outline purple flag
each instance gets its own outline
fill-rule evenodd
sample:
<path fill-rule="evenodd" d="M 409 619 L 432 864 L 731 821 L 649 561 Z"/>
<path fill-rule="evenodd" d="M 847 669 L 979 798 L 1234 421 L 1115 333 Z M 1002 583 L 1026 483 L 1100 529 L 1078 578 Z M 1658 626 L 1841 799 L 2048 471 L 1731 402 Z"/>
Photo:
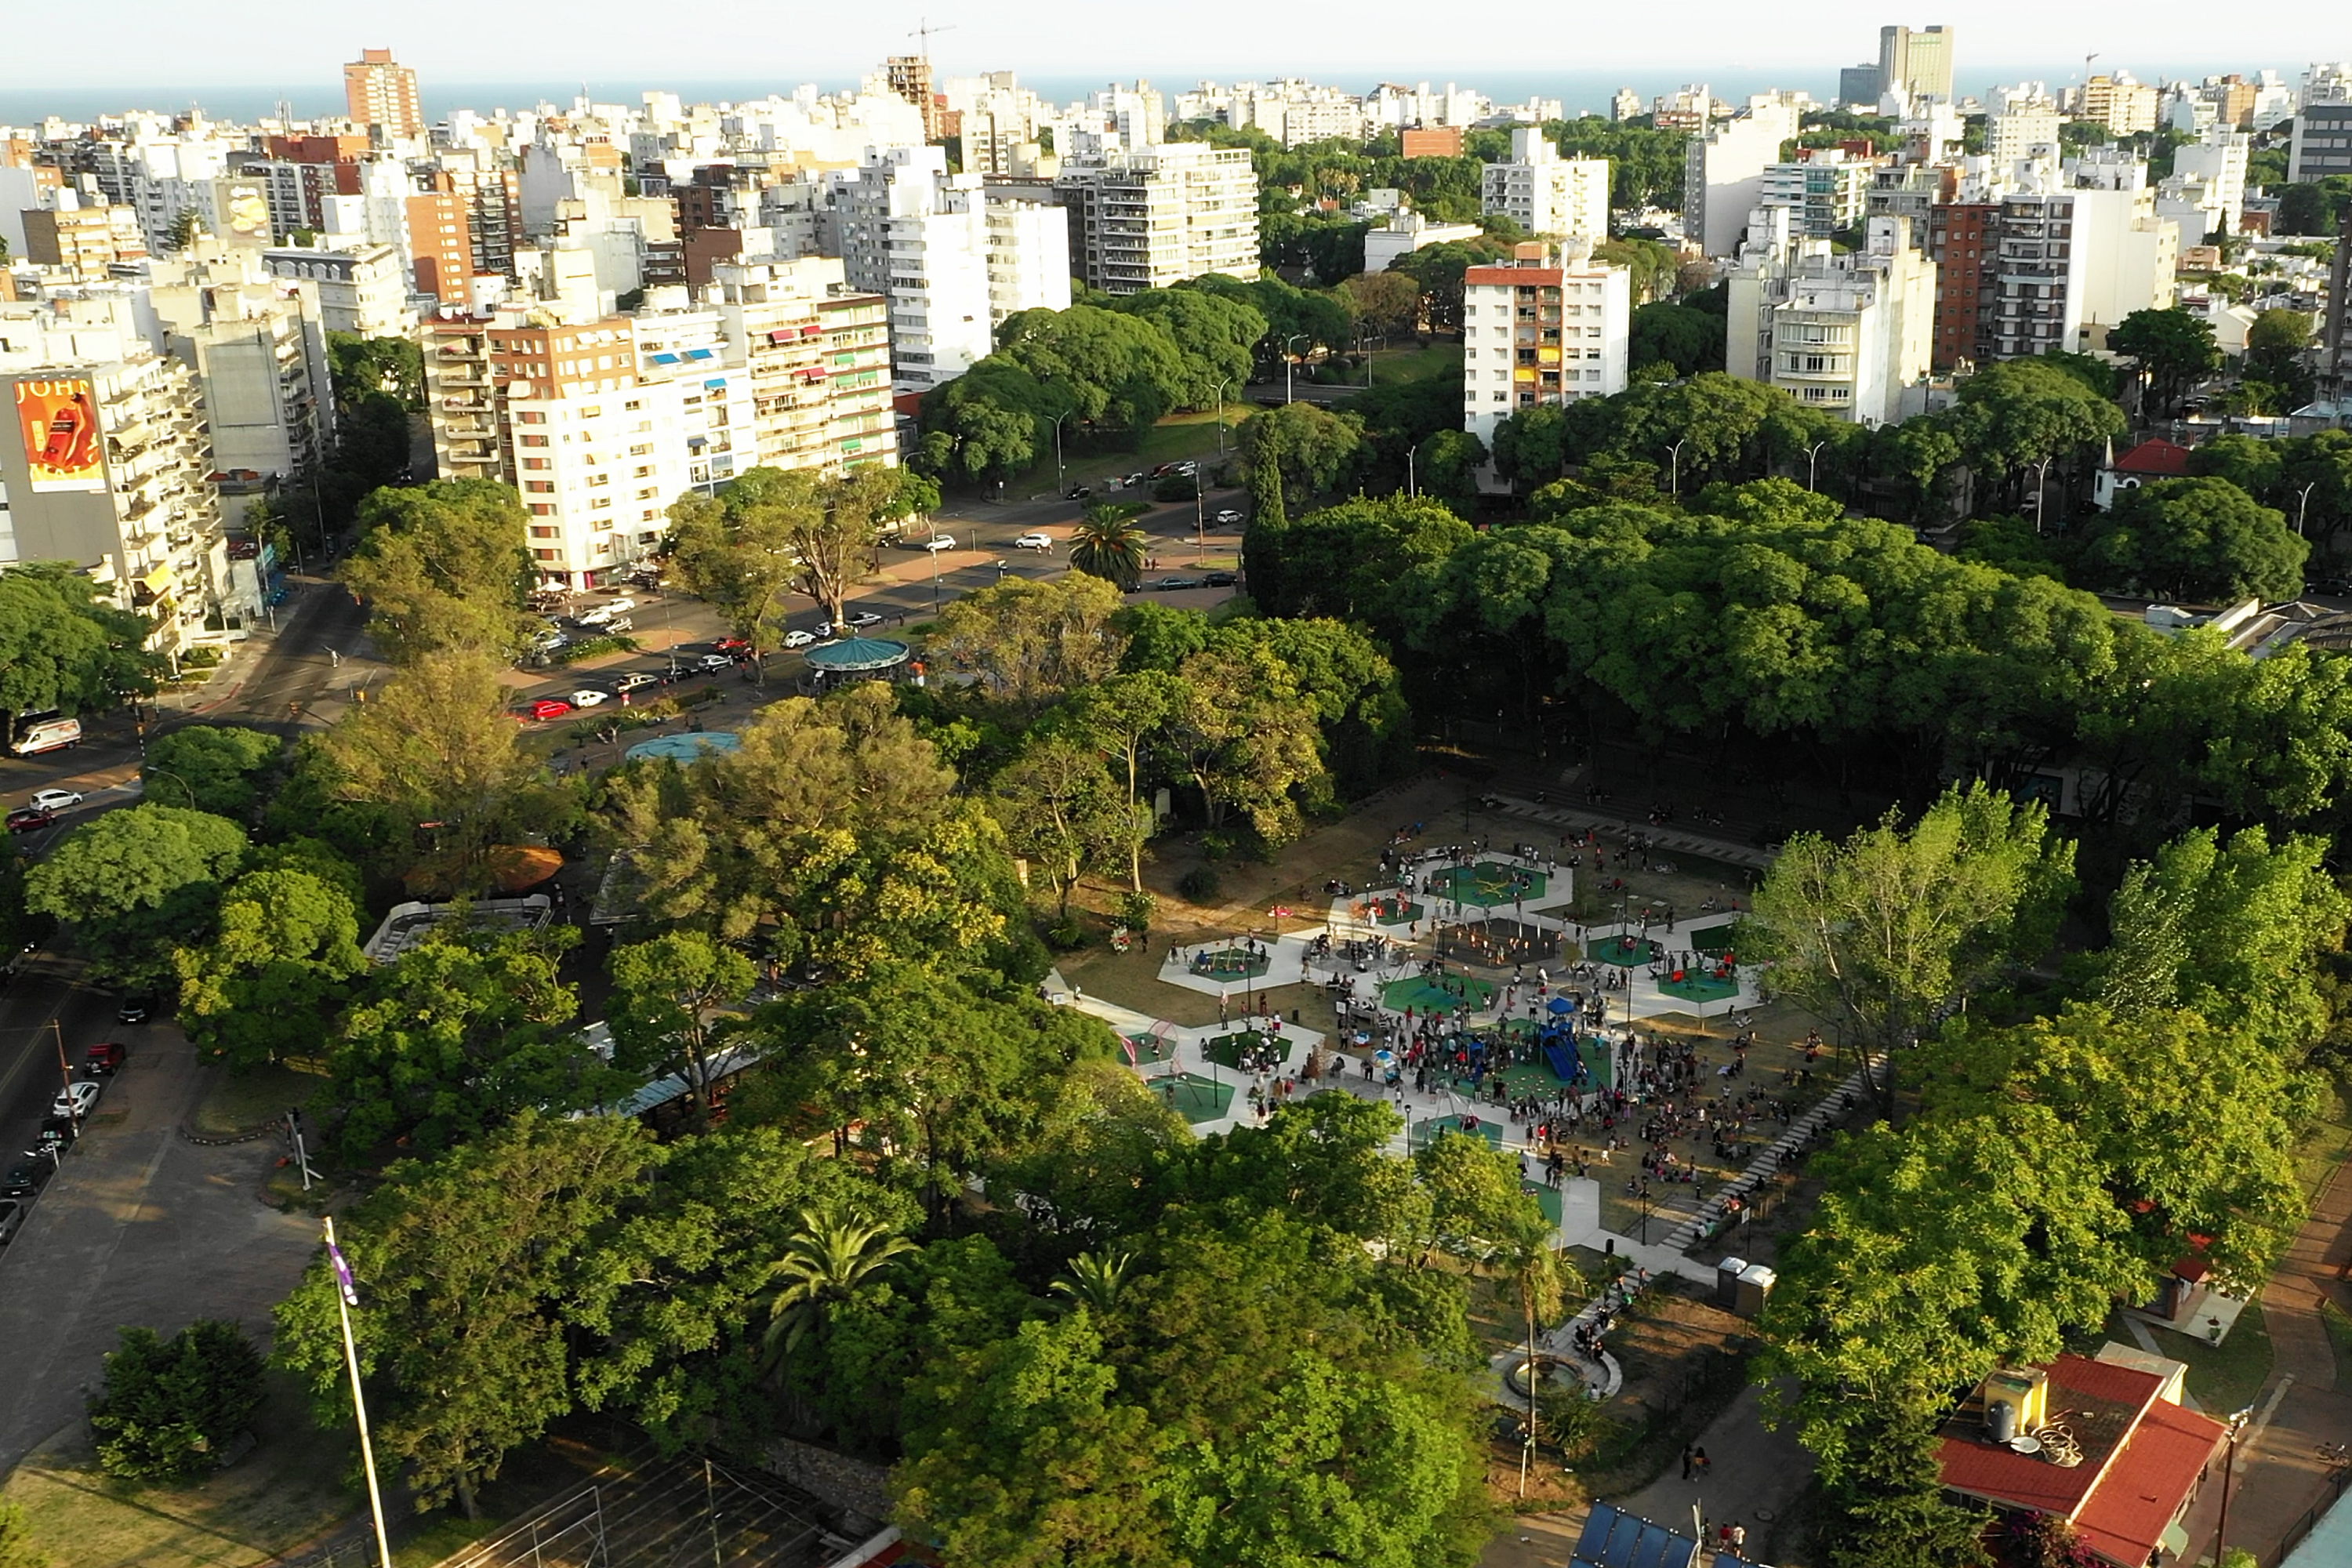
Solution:
<path fill-rule="evenodd" d="M 356 1308 L 359 1304 L 354 1277 L 339 1247 L 331 1242 L 327 1245 L 331 1260 L 341 1291 L 347 1305 Z"/>

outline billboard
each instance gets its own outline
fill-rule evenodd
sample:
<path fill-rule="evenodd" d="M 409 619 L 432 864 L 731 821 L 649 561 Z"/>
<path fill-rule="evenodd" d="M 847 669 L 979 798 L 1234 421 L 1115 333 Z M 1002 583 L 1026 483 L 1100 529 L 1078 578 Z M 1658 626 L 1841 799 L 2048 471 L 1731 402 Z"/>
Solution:
<path fill-rule="evenodd" d="M 24 378 L 15 383 L 17 424 L 29 471 L 29 488 L 34 491 L 99 491 L 106 488 L 93 384 L 86 377 Z"/>

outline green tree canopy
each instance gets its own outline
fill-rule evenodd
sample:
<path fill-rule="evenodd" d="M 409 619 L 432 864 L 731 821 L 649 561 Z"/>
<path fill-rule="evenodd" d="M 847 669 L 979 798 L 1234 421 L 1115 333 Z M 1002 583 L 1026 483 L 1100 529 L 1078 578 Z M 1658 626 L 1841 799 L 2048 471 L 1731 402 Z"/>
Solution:
<path fill-rule="evenodd" d="M 2202 603 L 2231 603 L 2251 595 L 2272 603 L 2299 596 L 2309 543 L 2288 530 L 2283 513 L 2256 502 L 2235 485 L 2219 477 L 2157 480 L 2118 494 L 2111 510 L 2086 533 L 2082 549 L 2083 574 L 2098 585 L 2131 589 Z"/>
<path fill-rule="evenodd" d="M 198 724 L 169 730 L 149 741 L 141 765 L 142 776 L 155 779 L 148 793 L 163 804 L 180 804 L 240 821 L 250 820 L 259 804 L 259 781 L 280 761 L 285 745 L 278 736 L 243 726 Z"/>
<path fill-rule="evenodd" d="M 58 710 L 69 714 L 104 710 L 129 698 L 152 693 L 165 663 L 145 647 L 153 626 L 147 617 L 116 608 L 97 584 L 62 563 L 30 563 L 0 573 L 0 740 L 15 743 L 19 714 Z"/>
<path fill-rule="evenodd" d="M 182 987 L 179 1020 L 196 1047 L 242 1068 L 296 1057 L 320 1058 L 350 981 L 366 966 L 358 945 L 358 910 L 348 889 L 313 872 L 290 867 L 250 869 L 228 884 L 220 898 L 217 932 L 206 943 L 180 947 L 173 955 Z"/>
<path fill-rule="evenodd" d="M 248 855 L 246 833 L 237 824 L 204 812 L 151 803 L 103 814 L 73 829 L 48 857 L 26 872 L 26 908 L 55 918 L 85 956 L 93 978 L 126 985 L 154 985 L 171 977 L 174 945 L 207 937 L 214 928 L 223 887 Z"/>
<path fill-rule="evenodd" d="M 362 540 L 342 566 L 342 582 L 369 605 L 372 633 L 387 658 L 406 664 L 431 653 L 462 650 L 505 658 L 521 652 L 535 624 L 524 612 L 536 576 L 525 546 L 527 515 L 515 489 L 495 480 L 469 479 L 378 489 L 359 509 Z"/>

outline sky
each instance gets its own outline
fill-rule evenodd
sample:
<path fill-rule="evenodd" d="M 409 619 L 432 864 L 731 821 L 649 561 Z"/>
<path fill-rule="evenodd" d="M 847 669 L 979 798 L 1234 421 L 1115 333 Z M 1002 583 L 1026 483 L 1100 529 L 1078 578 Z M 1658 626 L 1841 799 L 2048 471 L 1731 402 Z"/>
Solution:
<path fill-rule="evenodd" d="M 909 34 L 927 18 L 936 29 L 929 49 L 941 75 L 1008 68 L 1034 79 L 1145 77 L 1171 90 L 1207 75 L 1226 79 L 1294 74 L 1355 87 L 1381 79 L 1475 79 L 1482 73 L 1693 79 L 1785 70 L 1795 86 L 1874 56 L 1882 22 L 1954 25 L 1962 91 L 2020 77 L 2079 75 L 2085 53 L 2151 79 L 2168 71 L 2278 68 L 2292 77 L 2312 59 L 2352 57 L 2352 24 L 2332 5 L 2227 10 L 2208 0 L 2145 0 L 2130 7 L 1994 0 L 1913 17 L 1847 0 L 1769 7 L 1745 0 L 1685 0 L 1677 5 L 1564 5 L 1560 0 L 1486 0 L 1456 9 L 1416 0 L 1180 0 L 1173 5 L 1076 0 L 932 0 L 835 5 L 796 0 L 708 0 L 653 7 L 630 0 L 415 0 L 377 7 L 231 5 L 228 0 L 114 0 L 87 16 L 103 34 L 70 49 L 9 48 L 0 65 L 0 91 L 15 100 L 42 88 L 162 89 L 181 99 L 217 87 L 301 89 L 332 84 L 361 46 L 388 47 L 432 83 L 555 81 L 851 80 L 887 54 L 919 47 Z"/>

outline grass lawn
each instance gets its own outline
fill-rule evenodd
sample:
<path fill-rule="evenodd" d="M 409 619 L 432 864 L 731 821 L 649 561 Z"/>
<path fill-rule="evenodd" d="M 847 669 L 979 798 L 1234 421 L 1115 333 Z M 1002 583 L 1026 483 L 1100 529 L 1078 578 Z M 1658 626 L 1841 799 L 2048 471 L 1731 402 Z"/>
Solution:
<path fill-rule="evenodd" d="M 2153 1334 L 2162 1353 L 2188 1364 L 2187 1391 L 2207 1413 L 2220 1415 L 2251 1405 L 2269 1376 L 2274 1354 L 2258 1300 L 2247 1303 L 2221 1345 L 2212 1346 L 2201 1336 L 2155 1328 Z"/>
<path fill-rule="evenodd" d="M 2307 1194 L 2315 1196 L 2333 1173 L 2352 1152 L 2352 1108 L 2341 1088 L 2331 1082 L 2326 1088 L 2327 1100 L 2296 1152 L 2298 1178 Z"/>
<path fill-rule="evenodd" d="M 226 1136 L 284 1115 L 288 1110 L 305 1107 L 327 1080 L 320 1075 L 282 1066 L 266 1066 L 237 1074 L 217 1063 L 204 1069 L 210 1077 L 205 1094 L 193 1119 L 196 1131 L 207 1136 Z"/>
<path fill-rule="evenodd" d="M 336 1527 L 362 1500 L 342 1484 L 348 1444 L 321 1435 L 310 1423 L 307 1404 L 289 1378 L 273 1374 L 268 1397 L 256 1426 L 260 1446 L 232 1468 L 189 1488 L 121 1481 L 99 1472 L 86 1436 L 79 1433 L 35 1454 L 20 1464 L 0 1492 L 0 1500 L 24 1508 L 32 1545 L 73 1568 L 185 1568 L 259 1563 Z"/>
<path fill-rule="evenodd" d="M 1370 355 L 1373 384 L 1377 386 L 1447 375 L 1460 370 L 1464 361 L 1463 349 L 1459 344 L 1443 343 L 1425 348 L 1386 351 Z"/>
<path fill-rule="evenodd" d="M 1218 453 L 1215 409 L 1174 414 L 1160 420 L 1135 450 L 1079 450 L 1064 425 L 1063 489 L 1081 485 L 1098 488 L 1101 480 L 1187 458 L 1202 459 L 1204 479 L 1210 478 Z M 1054 490 L 1055 476 L 1052 434 L 1047 429 L 1039 443 L 1040 458 L 1027 469 L 1005 480 L 1005 494 L 1009 500 Z M 1229 458 L 1234 447 L 1231 430 L 1255 410 L 1246 403 L 1229 396 L 1223 411 L 1228 431 L 1224 447 Z M 1149 499 L 1149 485 L 1138 490 L 1113 492 L 1109 500 Z"/>

